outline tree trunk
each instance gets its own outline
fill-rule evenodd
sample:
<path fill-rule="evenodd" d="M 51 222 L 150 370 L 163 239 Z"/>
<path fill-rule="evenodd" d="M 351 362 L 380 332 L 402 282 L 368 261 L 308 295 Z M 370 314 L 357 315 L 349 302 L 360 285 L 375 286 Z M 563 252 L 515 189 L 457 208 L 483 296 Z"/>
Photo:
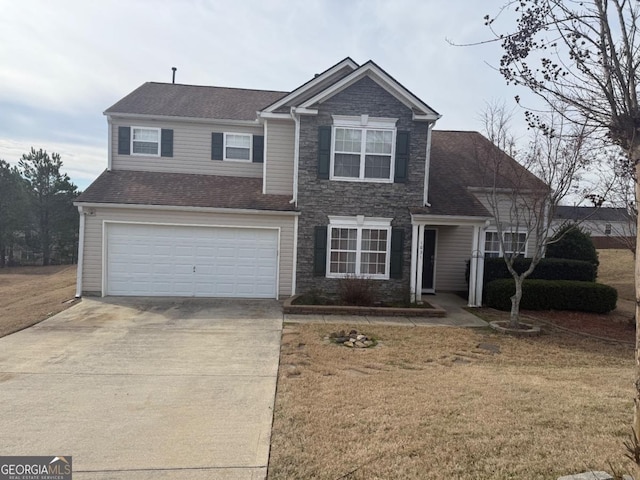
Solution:
<path fill-rule="evenodd" d="M 636 338 L 635 357 L 636 363 L 635 386 L 634 411 L 634 419 L 633 424 L 636 440 L 640 442 L 640 327 L 639 323 L 640 317 L 640 282 L 638 281 L 640 277 L 640 242 L 636 240 L 635 271 L 635 292 L 636 304 L 635 308 Z M 640 144 L 631 153 L 630 160 L 635 162 L 636 178 L 640 180 Z M 640 187 L 636 181 L 635 189 L 636 201 L 636 205 L 640 205 Z M 638 214 L 636 238 L 640 232 L 640 216 Z"/>
<path fill-rule="evenodd" d="M 511 305 L 510 320 L 509 327 L 515 329 L 519 328 L 519 309 L 520 303 L 522 296 L 522 287 L 523 279 L 514 277 L 516 290 L 514 296 L 510 297 L 511 301 Z"/>

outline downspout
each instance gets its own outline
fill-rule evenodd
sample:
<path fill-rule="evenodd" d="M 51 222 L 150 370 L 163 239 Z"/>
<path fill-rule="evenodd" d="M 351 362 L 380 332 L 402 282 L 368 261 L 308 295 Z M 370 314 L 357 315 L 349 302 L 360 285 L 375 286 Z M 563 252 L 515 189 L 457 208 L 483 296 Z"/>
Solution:
<path fill-rule="evenodd" d="M 294 218 L 294 229 L 293 252 L 292 287 L 291 294 L 292 296 L 296 295 L 297 283 L 297 266 L 298 244 L 298 227 L 299 217 L 297 214 Z"/>
<path fill-rule="evenodd" d="M 78 252 L 77 275 L 77 279 L 76 292 L 75 297 L 79 299 L 82 295 L 83 266 L 84 249 L 85 219 L 84 211 L 82 206 L 78 206 L 79 216 L 79 235 Z"/>
<path fill-rule="evenodd" d="M 262 193 L 265 194 L 267 193 L 267 152 L 268 132 L 268 128 L 267 124 L 268 120 L 264 119 L 263 134 L 264 138 L 263 147 L 263 186 Z"/>
<path fill-rule="evenodd" d="M 426 153 L 425 162 L 424 187 L 424 202 L 423 202 L 425 206 L 431 206 L 428 200 L 429 175 L 430 173 L 430 160 L 431 148 L 432 132 L 435 122 L 430 122 L 428 126 L 427 137 Z"/>
<path fill-rule="evenodd" d="M 298 192 L 298 186 L 299 164 L 299 155 L 300 119 L 298 115 L 296 115 L 296 108 L 291 106 L 291 110 L 290 114 L 295 123 L 294 144 L 294 164 L 293 187 L 293 197 L 290 203 L 294 203 L 297 208 Z"/>
<path fill-rule="evenodd" d="M 110 116 L 107 117 L 108 127 L 108 144 L 107 142 L 108 150 L 108 165 L 107 170 L 110 171 L 112 170 L 112 150 L 113 150 L 112 146 L 113 142 L 113 131 L 112 120 Z M 78 207 L 81 208 L 83 207 Z"/>

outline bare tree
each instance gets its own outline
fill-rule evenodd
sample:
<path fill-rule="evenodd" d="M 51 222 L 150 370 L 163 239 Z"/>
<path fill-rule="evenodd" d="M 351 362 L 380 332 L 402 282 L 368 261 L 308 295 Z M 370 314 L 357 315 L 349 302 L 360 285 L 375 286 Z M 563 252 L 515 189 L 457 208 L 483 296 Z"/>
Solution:
<path fill-rule="evenodd" d="M 510 328 L 520 328 L 520 305 L 524 280 L 531 275 L 545 254 L 546 249 L 554 234 L 554 214 L 558 203 L 572 191 L 580 174 L 589 165 L 584 153 L 588 131 L 584 125 L 579 128 L 567 123 L 560 115 L 553 115 L 544 123 L 540 117 L 529 118 L 533 134 L 526 148 L 520 152 L 516 148 L 516 142 L 510 131 L 511 116 L 506 113 L 504 106 L 489 105 L 484 113 L 483 118 L 486 136 L 497 148 L 486 147 L 478 151 L 479 167 L 493 177 L 485 180 L 485 184 L 491 186 L 476 194 L 488 206 L 495 220 L 495 236 L 492 240 L 499 243 L 500 250 L 508 270 L 515 282 L 515 293 L 511 298 Z M 531 258 L 527 269 L 519 273 L 515 266 L 516 259 L 527 255 Z M 513 158 L 517 160 L 527 170 L 514 168 Z M 538 178 L 533 180 L 530 172 L 534 173 Z M 487 168 L 486 162 L 490 163 L 493 168 Z"/>
<path fill-rule="evenodd" d="M 640 171 L 640 110 L 638 102 L 638 88 L 640 81 L 640 39 L 638 30 L 640 17 L 640 3 L 636 0 L 510 0 L 496 17 L 486 16 L 485 20 L 503 49 L 499 70 L 509 84 L 523 85 L 554 109 L 560 104 L 567 119 L 593 127 L 610 145 L 616 145 L 623 150 L 627 167 L 635 171 L 637 179 Z M 634 417 L 635 440 L 640 443 L 640 328 L 636 328 L 636 358 L 637 372 Z M 515 26 L 499 32 L 498 21 L 501 14 L 511 11 L 517 16 Z M 640 322 L 640 283 L 637 278 L 640 273 L 640 255 L 636 254 L 636 319 Z M 635 191 L 636 205 L 640 197 L 640 190 L 636 181 Z"/>

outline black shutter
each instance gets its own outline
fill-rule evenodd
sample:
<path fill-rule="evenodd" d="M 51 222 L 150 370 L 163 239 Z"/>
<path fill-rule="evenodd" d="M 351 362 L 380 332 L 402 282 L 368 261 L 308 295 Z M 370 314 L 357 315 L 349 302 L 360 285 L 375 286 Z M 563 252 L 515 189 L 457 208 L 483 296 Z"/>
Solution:
<path fill-rule="evenodd" d="M 253 156 L 252 161 L 255 163 L 264 163 L 264 136 L 253 135 Z"/>
<path fill-rule="evenodd" d="M 406 183 L 408 179 L 409 149 L 409 131 L 398 131 L 396 137 L 395 166 L 394 183 Z"/>
<path fill-rule="evenodd" d="M 161 129 L 161 157 L 173 157 L 173 129 Z"/>
<path fill-rule="evenodd" d="M 331 126 L 320 126 L 318 130 L 318 178 L 323 179 L 329 179 L 331 147 Z"/>
<path fill-rule="evenodd" d="M 130 127 L 118 126 L 118 155 L 130 155 L 130 141 L 131 131 Z"/>
<path fill-rule="evenodd" d="M 392 228 L 391 241 L 390 270 L 390 278 L 397 279 L 402 279 L 403 261 L 404 239 L 404 230 L 401 228 Z"/>
<path fill-rule="evenodd" d="M 212 137 L 211 160 L 223 160 L 223 133 L 212 133 Z"/>
<path fill-rule="evenodd" d="M 314 276 L 324 276 L 326 272 L 327 244 L 327 226 L 316 226 L 314 229 L 314 257 L 313 272 Z"/>

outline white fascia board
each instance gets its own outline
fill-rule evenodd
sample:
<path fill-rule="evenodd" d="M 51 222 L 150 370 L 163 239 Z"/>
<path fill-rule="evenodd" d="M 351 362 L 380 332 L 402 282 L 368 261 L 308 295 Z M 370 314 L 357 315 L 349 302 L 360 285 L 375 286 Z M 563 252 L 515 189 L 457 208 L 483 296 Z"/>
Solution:
<path fill-rule="evenodd" d="M 302 115 L 317 115 L 318 113 L 318 109 L 304 108 L 299 107 L 297 108 L 292 108 L 295 112 L 296 113 Z"/>
<path fill-rule="evenodd" d="M 411 214 L 412 224 L 420 225 L 439 226 L 479 225 L 484 226 L 487 220 L 491 220 L 492 217 L 451 216 L 439 215 L 417 214 Z"/>
<path fill-rule="evenodd" d="M 381 86 L 409 108 L 417 108 L 425 112 L 424 119 L 435 121 L 441 117 L 423 102 L 401 85 L 376 66 L 372 64 L 366 64 L 305 102 L 299 108 L 307 108 L 332 96 L 346 88 L 364 76 L 368 75 Z"/>
<path fill-rule="evenodd" d="M 288 113 L 274 113 L 262 111 L 258 111 L 260 112 L 257 112 L 258 117 L 264 119 L 270 119 L 287 120 L 291 121 L 292 119 L 290 114 Z"/>
<path fill-rule="evenodd" d="M 74 206 L 81 206 L 85 208 L 106 208 L 125 209 L 148 210 L 180 211 L 187 212 L 219 213 L 230 214 L 243 214 L 279 216 L 299 216 L 301 212 L 293 211 L 260 210 L 211 207 L 182 206 L 164 205 L 123 204 L 110 203 L 79 202 L 74 202 Z"/>
<path fill-rule="evenodd" d="M 173 116 L 138 114 L 116 113 L 105 113 L 103 114 L 109 116 L 113 119 L 138 119 L 147 121 L 150 120 L 162 122 L 164 121 L 169 122 L 199 123 L 208 124 L 240 126 L 259 126 L 260 122 L 259 119 L 253 120 L 231 120 L 195 117 L 185 117 Z"/>
<path fill-rule="evenodd" d="M 355 70 L 359 67 L 358 65 L 349 58 L 348 58 L 333 67 L 319 75 L 276 102 L 263 111 L 266 112 L 272 112 L 285 105 L 300 95 L 303 94 L 333 74 L 346 67 L 350 67 Z"/>

